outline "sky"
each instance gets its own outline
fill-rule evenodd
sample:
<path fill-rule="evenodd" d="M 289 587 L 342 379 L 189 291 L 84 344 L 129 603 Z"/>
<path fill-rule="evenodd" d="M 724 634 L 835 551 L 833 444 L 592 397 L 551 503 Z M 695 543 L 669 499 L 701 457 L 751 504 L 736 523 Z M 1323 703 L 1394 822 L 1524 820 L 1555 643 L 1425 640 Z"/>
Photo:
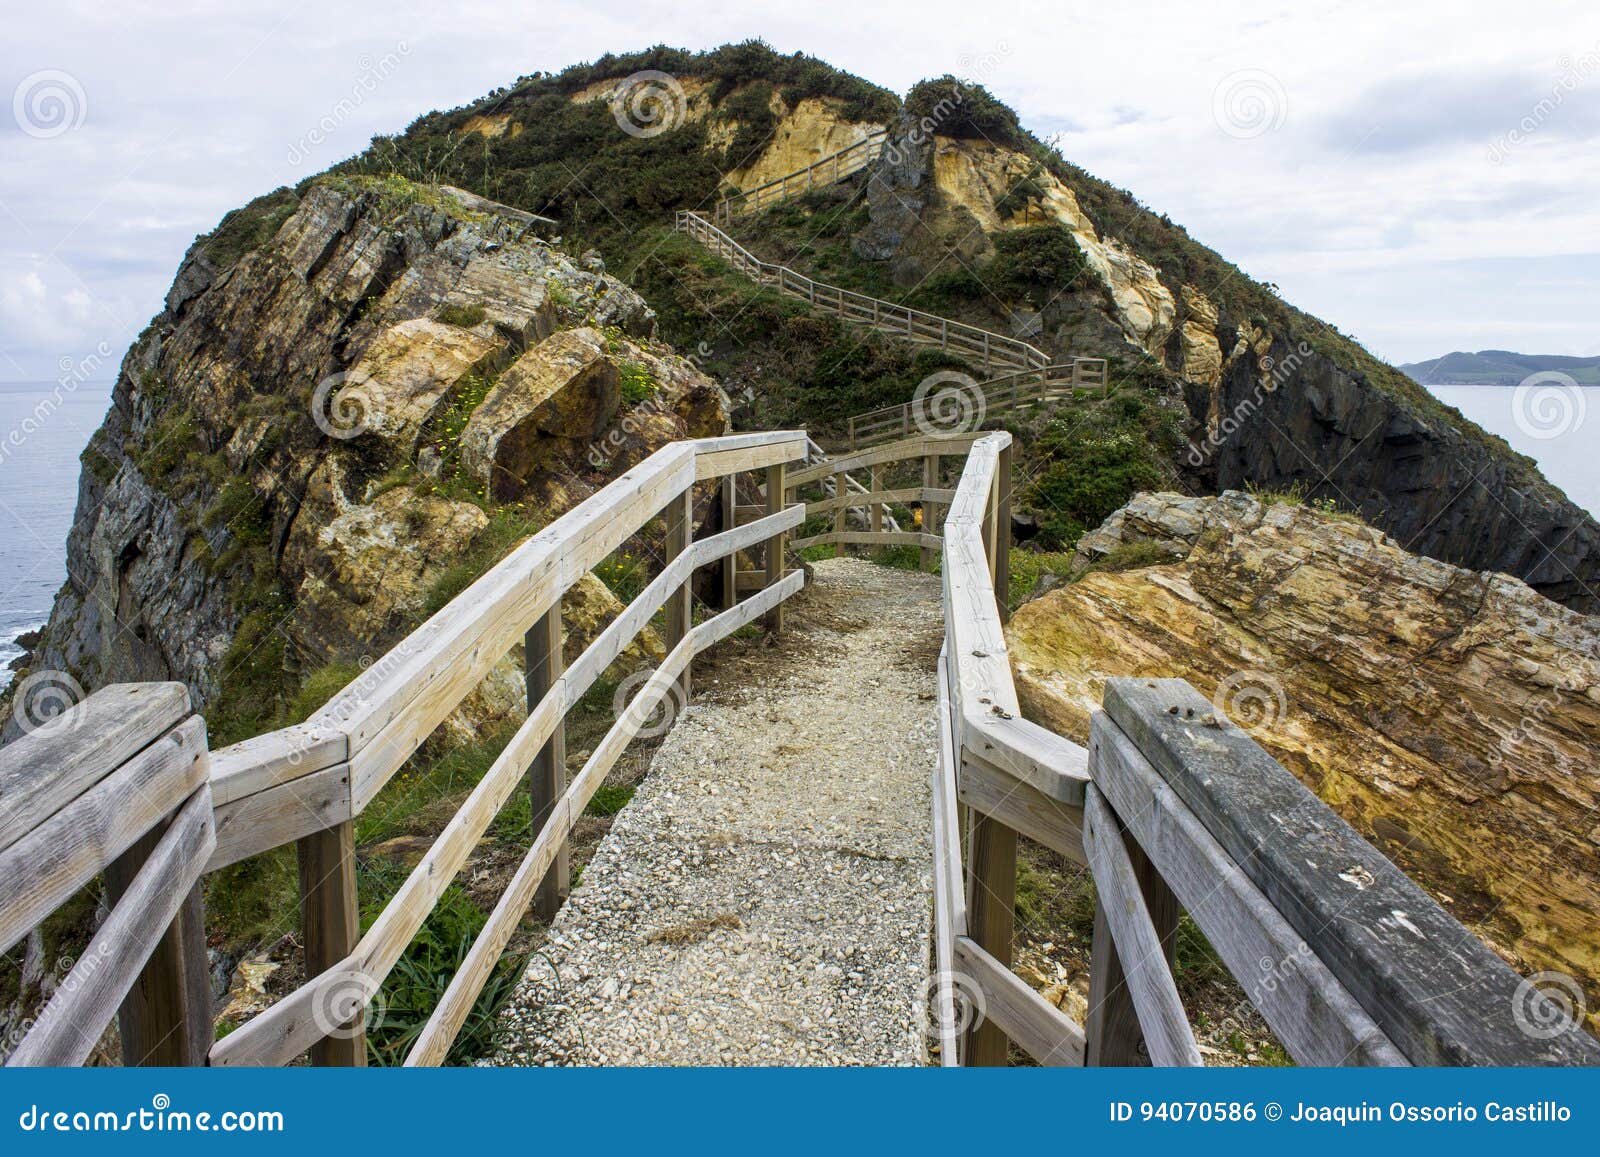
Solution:
<path fill-rule="evenodd" d="M 952 73 L 982 82 L 1076 164 L 1121 186 L 1260 279 L 1394 363 L 1491 346 L 1533 353 L 1600 354 L 1600 9 L 1590 0 L 1523 5 L 1473 2 L 1305 3 L 963 3 L 757 2 L 654 5 L 632 0 L 308 2 L 60 1 L 8 10 L 0 64 L 0 177 L 0 380 L 47 380 L 88 362 L 102 378 L 156 312 L 187 245 L 248 198 L 321 170 L 432 109 L 460 106 L 523 75 L 661 43 L 699 49 L 758 36 L 783 52 L 804 51 L 901 93 L 922 78 Z"/>

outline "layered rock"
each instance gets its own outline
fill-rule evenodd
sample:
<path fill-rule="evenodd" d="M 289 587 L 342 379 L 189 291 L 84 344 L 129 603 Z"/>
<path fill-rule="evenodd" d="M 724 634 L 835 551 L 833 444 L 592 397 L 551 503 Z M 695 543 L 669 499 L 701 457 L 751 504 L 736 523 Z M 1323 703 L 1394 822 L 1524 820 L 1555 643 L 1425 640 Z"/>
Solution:
<path fill-rule="evenodd" d="M 487 485 L 495 498 L 510 499 L 520 494 L 535 474 L 581 457 L 582 448 L 603 431 L 616 412 L 621 399 L 619 370 L 609 356 L 603 334 L 586 327 L 559 333 L 533 346 L 504 372 L 469 418 L 460 440 L 461 465 L 473 477 Z"/>
<path fill-rule="evenodd" d="M 716 384 L 654 340 L 654 314 L 639 296 L 594 262 L 577 262 L 542 238 L 544 219 L 455 188 L 333 177 L 308 187 L 264 242 L 228 256 L 215 236 L 197 241 L 180 270 L 164 309 L 129 352 L 116 383 L 111 411 L 86 452 L 77 515 L 69 542 L 69 577 L 29 665 L 68 671 L 90 688 L 125 679 L 179 679 L 205 707 L 245 665 L 281 651 L 284 685 L 319 665 L 381 654 L 426 613 L 440 584 L 467 560 L 489 565 L 480 543 L 504 507 L 520 523 L 541 525 L 659 446 L 677 438 L 721 433 L 727 426 L 727 403 Z M 528 368 L 559 347 L 589 350 L 599 374 L 552 376 L 528 394 Z M 655 367 L 645 398 L 621 399 L 617 379 L 631 357 Z M 476 409 L 492 397 L 500 435 L 469 440 L 497 424 Z M 559 456 L 538 451 L 541 438 L 561 444 Z M 516 699 L 503 688 L 488 697 L 502 704 Z M 494 473 L 493 494 L 474 494 Z"/>
<path fill-rule="evenodd" d="M 1103 569 L 1023 605 L 1007 630 L 1020 694 L 1029 716 L 1081 740 L 1108 676 L 1185 677 L 1467 924 L 1526 970 L 1554 969 L 1577 977 L 1600 997 L 1600 786 L 1600 621 L 1559 607 L 1508 575 L 1467 570 L 1405 552 L 1392 539 L 1346 515 L 1229 492 L 1215 499 L 1142 494 L 1080 544 L 1080 565 L 1154 564 L 1126 570 Z"/>

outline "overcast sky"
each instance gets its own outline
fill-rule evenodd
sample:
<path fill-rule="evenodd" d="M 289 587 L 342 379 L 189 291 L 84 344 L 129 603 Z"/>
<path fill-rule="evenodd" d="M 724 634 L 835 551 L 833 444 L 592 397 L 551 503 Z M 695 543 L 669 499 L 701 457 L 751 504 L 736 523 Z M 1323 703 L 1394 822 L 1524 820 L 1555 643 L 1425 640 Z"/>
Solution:
<path fill-rule="evenodd" d="M 1592 0 L 1529 5 L 1451 2 L 1397 3 L 967 3 L 863 4 L 858 0 L 653 6 L 634 0 L 310 2 L 61 1 L 8 9 L 0 65 L 0 209 L 0 380 L 49 379 L 105 342 L 117 358 L 155 312 L 188 243 L 249 197 L 322 169 L 431 109 L 461 105 L 521 75 L 663 42 L 695 49 L 758 36 L 782 51 L 804 50 L 901 93 L 919 78 L 951 72 L 981 80 L 1077 164 L 1120 185 L 1301 305 L 1398 363 L 1466 347 L 1600 356 L 1600 11 Z"/>

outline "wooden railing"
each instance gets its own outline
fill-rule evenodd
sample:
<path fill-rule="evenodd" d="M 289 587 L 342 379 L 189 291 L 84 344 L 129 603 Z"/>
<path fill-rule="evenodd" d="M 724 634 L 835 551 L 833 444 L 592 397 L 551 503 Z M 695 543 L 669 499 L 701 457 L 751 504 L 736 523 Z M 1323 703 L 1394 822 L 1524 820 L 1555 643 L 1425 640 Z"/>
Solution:
<path fill-rule="evenodd" d="M 789 268 L 760 260 L 712 223 L 692 211 L 681 210 L 676 213 L 675 228 L 697 240 L 753 280 L 839 316 L 844 320 L 975 360 L 988 369 L 1039 369 L 1051 364 L 1044 352 L 1022 340 L 817 281 Z"/>
<path fill-rule="evenodd" d="M 988 420 L 1026 408 L 1076 397 L 1079 390 L 1098 389 L 1103 397 L 1108 383 L 1106 358 L 1084 358 L 1042 368 L 1023 370 L 978 382 L 972 381 L 944 384 L 937 392 L 903 403 L 852 416 L 848 423 L 848 445 L 850 450 L 873 445 L 890 439 L 911 437 L 920 432 L 937 432 L 954 419 L 967 428 L 976 428 Z"/>
<path fill-rule="evenodd" d="M 0 750 L 0 951 L 8 950 L 102 872 L 108 914 L 7 1059 L 7 1065 L 77 1065 L 90 1057 L 112 1017 L 117 1015 L 125 1065 L 190 1065 L 202 1063 L 212 1038 L 208 965 L 199 881 L 215 844 L 205 724 L 190 713 L 190 697 L 181 683 L 109 685 Z"/>
<path fill-rule="evenodd" d="M 211 1048 L 211 1064 L 282 1064 L 322 1042 L 335 1042 L 322 1061 L 358 1064 L 359 1017 L 479 840 L 525 776 L 529 779 L 538 831 L 515 874 L 405 1059 L 407 1065 L 440 1064 L 524 913 L 539 893 L 552 911 L 567 890 L 562 854 L 574 824 L 616 760 L 666 695 L 688 696 L 693 656 L 758 617 L 779 629 L 782 602 L 802 586 L 802 573 L 785 574 L 783 537 L 802 520 L 801 508 L 783 508 L 785 469 L 807 455 L 804 432 L 775 432 L 682 442 L 664 448 L 523 544 L 378 662 L 301 727 L 286 729 L 218 753 L 219 845 L 214 867 L 290 840 L 301 840 L 302 885 L 308 935 L 307 980 L 302 986 Z M 527 718 L 381 914 L 356 938 L 349 824 L 442 720 L 519 640 L 524 640 L 531 700 Z M 660 513 L 667 523 L 667 558 L 659 575 L 598 635 L 571 667 L 562 670 L 561 598 L 571 586 Z M 565 715 L 664 606 L 668 654 L 568 785 L 562 738 Z M 692 542 L 694 486 L 750 471 L 764 474 L 767 510 L 758 520 Z M 692 622 L 689 581 L 700 566 L 719 564 L 724 590 L 737 595 L 736 558 L 761 545 L 767 554 L 763 590 L 697 625 Z M 311 954 L 311 929 L 320 926 L 320 951 Z"/>
<path fill-rule="evenodd" d="M 408 1065 L 441 1063 L 529 905 L 550 916 L 568 889 L 563 851 L 585 803 L 664 697 L 688 695 L 694 656 L 758 616 L 775 631 L 804 574 L 785 569 L 785 540 L 805 519 L 833 515 L 833 528 L 787 545 L 912 545 L 941 560 L 945 636 L 938 664 L 938 756 L 932 784 L 937 1034 L 941 1064 L 1004 1065 L 1013 1042 L 1043 1064 L 1200 1064 L 1202 1059 L 1172 973 L 1179 913 L 1186 910 L 1292 1057 L 1303 1064 L 1600 1064 L 1600 1045 L 1523 980 L 1182 680 L 1110 679 L 1086 749 L 1022 717 L 1006 647 L 1012 438 L 1004 432 L 919 437 L 791 471 L 808 453 L 803 431 L 685 441 L 663 449 L 527 541 L 379 661 L 309 721 L 207 755 L 204 727 L 179 684 L 113 685 L 0 753 L 0 949 L 8 948 L 101 872 L 111 912 L 8 1063 L 81 1063 L 116 1012 L 128 1063 L 282 1064 L 309 1050 L 315 1063 L 363 1063 L 362 1013 L 499 811 L 526 782 L 538 832 L 405 1059 Z M 524 641 L 530 713 L 389 903 L 358 932 L 351 821 L 517 640 Z M 199 880 L 203 872 L 291 842 L 299 844 L 306 982 L 258 1016 L 213 1045 Z M 1011 972 L 1018 835 L 1090 868 L 1097 890 L 1087 1021 L 1080 1026 Z M 561 604 L 567 589 L 659 515 L 666 521 L 666 558 L 658 576 L 563 670 Z M 669 652 L 569 783 L 565 780 L 564 717 L 662 608 Z M 725 609 L 695 624 L 688 589 L 696 569 L 718 565 Z M 720 486 L 725 530 L 693 539 L 695 486 Z M 885 508 L 920 506 L 920 531 L 881 530 Z M 759 503 L 739 506 L 737 480 L 752 471 L 764 481 Z M 921 471 L 920 485 L 885 485 L 894 469 Z M 801 505 L 800 490 L 832 480 L 833 493 Z M 965 457 L 954 489 L 942 486 L 941 467 Z M 867 531 L 844 526 L 849 508 L 868 510 Z M 851 488 L 848 471 L 869 471 L 864 492 Z M 761 565 L 741 572 L 737 560 L 759 550 Z"/>
<path fill-rule="evenodd" d="M 937 990 L 935 1015 L 942 1064 L 1005 1065 L 1009 1039 L 1047 1065 L 1200 1065 L 1202 1057 L 1172 975 L 1179 913 L 1186 910 L 1295 1061 L 1313 1065 L 1600 1065 L 1600 1044 L 1555 1007 L 1534 1007 L 1545 999 L 1188 684 L 1174 679 L 1108 679 L 1103 710 L 1093 714 L 1089 750 L 1021 719 L 1003 633 L 1009 499 L 1010 435 L 996 432 L 974 440 L 945 522 L 942 559 L 946 634 L 940 661 L 940 758 L 933 785 Z M 1079 1026 L 1010 972 L 1018 833 L 1090 868 L 1097 890 L 1087 1022 Z M 966 853 L 962 852 L 960 808 L 967 810 Z"/>
<path fill-rule="evenodd" d="M 887 129 L 876 129 L 862 139 L 801 169 L 749 189 L 726 192 L 719 201 L 716 211 L 717 220 L 727 223 L 737 217 L 755 213 L 810 190 L 838 182 L 876 162 L 881 154 L 888 135 Z"/>

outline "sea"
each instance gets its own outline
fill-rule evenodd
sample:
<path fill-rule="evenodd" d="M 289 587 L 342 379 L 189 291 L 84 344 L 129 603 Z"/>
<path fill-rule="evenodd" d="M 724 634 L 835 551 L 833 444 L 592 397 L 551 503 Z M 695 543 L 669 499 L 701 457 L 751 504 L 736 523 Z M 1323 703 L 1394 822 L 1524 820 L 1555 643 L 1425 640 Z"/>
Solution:
<path fill-rule="evenodd" d="M 111 383 L 85 382 L 68 391 L 56 382 L 0 382 L 0 689 L 11 681 L 10 662 L 21 653 L 16 638 L 43 625 L 65 576 L 65 541 L 75 511 L 80 453 L 109 407 Z M 1584 387 L 1539 401 L 1506 386 L 1434 385 L 1430 392 L 1538 462 L 1546 477 L 1597 518 L 1600 513 L 1600 387 Z"/>
<path fill-rule="evenodd" d="M 16 638 L 44 625 L 56 594 L 66 577 L 65 543 L 75 510 L 81 451 L 101 422 L 110 404 L 111 382 L 79 382 L 66 386 L 57 382 L 0 382 L 0 689 L 9 684 L 12 674 L 8 665 L 21 653 Z"/>

